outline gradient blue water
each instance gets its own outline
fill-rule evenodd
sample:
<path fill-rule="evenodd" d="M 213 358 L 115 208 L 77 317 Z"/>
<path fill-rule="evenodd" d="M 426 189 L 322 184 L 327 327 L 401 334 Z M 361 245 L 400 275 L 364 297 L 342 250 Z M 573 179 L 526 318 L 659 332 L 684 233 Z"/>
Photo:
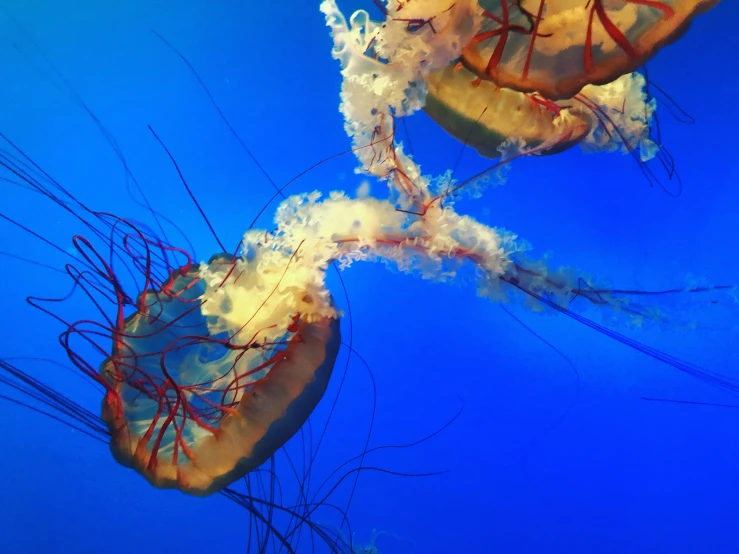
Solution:
<path fill-rule="evenodd" d="M 448 431 L 418 448 L 379 455 L 376 465 L 407 472 L 449 471 L 441 476 L 422 478 L 362 475 L 350 516 L 358 538 L 366 539 L 375 527 L 407 539 L 380 538 L 381 553 L 639 553 L 729 554 L 739 552 L 738 410 L 655 404 L 639 398 L 653 396 L 732 403 L 739 401 L 562 317 L 535 315 L 515 307 L 512 312 L 571 359 L 580 375 L 579 398 L 565 420 L 558 420 L 576 391 L 574 371 L 553 350 L 471 289 L 430 284 L 371 265 L 352 267 L 344 276 L 352 306 L 354 345 L 372 367 L 378 391 L 375 443 L 412 441 L 445 423 L 465 400 L 464 414 Z M 340 78 L 317 2 L 252 3 L 182 1 L 3 0 L 0 9 L 0 129 L 88 204 L 130 217 L 147 218 L 127 193 L 124 172 L 112 149 L 49 64 L 49 60 L 115 137 L 152 204 L 181 225 L 203 260 L 217 248 L 147 126 L 151 124 L 172 151 L 220 235 L 232 245 L 274 191 L 226 129 L 185 65 L 149 31 L 153 27 L 179 48 L 198 69 L 234 127 L 277 184 L 349 146 L 337 108 Z M 541 253 L 553 252 L 556 261 L 609 277 L 619 286 L 651 288 L 684 284 L 689 273 L 718 284 L 739 282 L 739 172 L 735 163 L 739 36 L 730 24 L 739 17 L 738 5 L 726 0 L 650 63 L 650 77 L 697 119 L 689 126 L 662 115 L 663 140 L 677 161 L 685 192 L 677 200 L 646 184 L 632 160 L 618 155 L 585 155 L 578 151 L 515 163 L 507 185 L 457 205 L 459 210 L 518 232 Z M 246 515 L 222 498 L 197 499 L 154 489 L 112 460 L 106 448 L 69 429 L 7 403 L 0 403 L 3 440 L 0 461 L 0 553 L 243 552 Z M 0 322 L 0 355 L 63 358 L 56 337 L 62 329 L 24 303 L 27 294 L 62 294 L 68 285 L 55 274 L 4 256 L 2 260 L 3 318 Z M 737 375 L 736 324 L 709 306 L 697 309 L 703 331 L 648 330 L 631 334 L 639 340 L 712 369 Z M 339 408 L 347 414 L 332 424 L 323 468 L 361 446 L 370 410 L 369 385 L 363 367 L 354 360 Z M 67 248 L 79 226 L 50 204 L 6 186 L 0 187 L 0 208 Z M 420 114 L 407 122 L 417 157 L 426 171 L 438 171 L 454 164 L 460 148 Z M 355 161 L 347 157 L 323 166 L 290 188 L 291 192 L 356 188 Z M 61 265 L 64 257 L 4 224 L 0 229 L 0 249 Z M 99 400 L 91 389 L 63 374 L 50 377 L 56 385 L 95 409 Z M 472 153 L 465 153 L 458 173 L 470 174 L 482 165 Z M 270 228 L 269 208 L 260 225 Z M 344 2 L 347 12 L 361 4 Z"/>

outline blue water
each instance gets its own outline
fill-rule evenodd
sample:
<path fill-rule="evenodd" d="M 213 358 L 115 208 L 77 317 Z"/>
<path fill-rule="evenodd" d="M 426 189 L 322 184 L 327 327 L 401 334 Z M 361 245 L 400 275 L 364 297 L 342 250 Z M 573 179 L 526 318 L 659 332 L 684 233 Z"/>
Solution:
<path fill-rule="evenodd" d="M 641 396 L 736 404 L 737 399 L 562 316 L 534 314 L 515 305 L 508 307 L 529 329 L 469 288 L 432 284 L 367 264 L 354 266 L 343 274 L 351 305 L 353 346 L 372 369 L 377 393 L 373 444 L 404 444 L 426 436 L 450 420 L 464 402 L 464 413 L 444 432 L 417 447 L 373 453 L 366 464 L 403 473 L 446 472 L 428 477 L 403 477 L 369 470 L 360 476 L 349 515 L 357 541 L 368 542 L 373 529 L 388 531 L 377 542 L 380 553 L 726 554 L 739 552 L 738 409 L 655 403 Z M 275 190 L 228 130 L 186 65 L 151 32 L 152 27 L 177 47 L 197 69 L 230 123 L 271 178 L 280 185 L 313 164 L 349 148 L 338 106 L 340 78 L 318 2 L 302 0 L 281 3 L 66 0 L 3 0 L 0 11 L 0 130 L 87 205 L 152 224 L 110 144 L 80 104 L 85 103 L 115 140 L 151 205 L 181 226 L 201 260 L 218 250 L 165 153 L 146 127 L 150 124 L 174 155 L 200 203 L 227 245 L 234 245 Z M 739 171 L 736 164 L 736 90 L 739 83 L 739 37 L 730 24 L 739 17 L 739 6 L 725 0 L 649 63 L 649 77 L 695 118 L 695 124 L 681 124 L 659 109 L 663 141 L 675 159 L 685 187 L 678 199 L 648 185 L 632 159 L 616 154 L 585 155 L 577 149 L 555 156 L 515 162 L 506 185 L 456 205 L 458 210 L 520 234 L 541 254 L 552 252 L 555 261 L 609 278 L 617 287 L 652 289 L 684 286 L 690 275 L 714 284 L 739 283 Z M 152 488 L 139 475 L 116 464 L 104 444 L 5 400 L 0 405 L 3 452 L 0 458 L 0 553 L 244 552 L 248 525 L 245 511 L 219 496 L 201 499 Z M 57 273 L 5 255 L 2 260 L 3 317 L 0 321 L 0 356 L 66 360 L 57 340 L 62 326 L 25 304 L 25 297 L 64 295 L 70 283 Z M 685 303 L 686 315 L 698 329 L 617 329 L 656 348 L 723 374 L 738 376 L 736 306 Z M 315 472 L 322 476 L 362 449 L 372 409 L 372 387 L 365 366 L 353 357 Z M 1 184 L 0 210 L 66 249 L 83 226 L 58 208 L 32 194 Z M 419 113 L 408 120 L 408 134 L 423 169 L 434 174 L 454 165 L 460 146 Z M 289 188 L 287 192 L 353 190 L 361 183 L 350 155 L 319 166 Z M 85 383 L 45 361 L 14 361 L 96 412 L 101 398 Z M 0 250 L 62 268 L 66 256 L 0 221 Z M 485 166 L 473 152 L 464 152 L 457 174 L 469 175 Z M 68 317 L 92 316 L 88 305 L 73 299 L 61 309 Z M 336 277 L 329 283 L 343 309 L 348 307 Z M 270 230 L 273 204 L 258 223 Z M 337 526 L 341 519 L 327 510 L 323 522 Z M 330 401 L 317 409 L 316 420 L 327 417 Z M 359 2 L 342 2 L 346 13 L 361 6 Z M 348 359 L 345 350 L 337 363 L 337 376 Z"/>

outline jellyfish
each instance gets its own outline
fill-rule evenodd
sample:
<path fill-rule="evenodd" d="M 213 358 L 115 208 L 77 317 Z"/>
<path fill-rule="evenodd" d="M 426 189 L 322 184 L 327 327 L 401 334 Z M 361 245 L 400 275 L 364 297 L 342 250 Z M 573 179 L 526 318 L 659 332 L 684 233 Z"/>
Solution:
<path fill-rule="evenodd" d="M 114 303 L 114 317 L 101 310 L 99 322 L 81 321 L 70 324 L 60 339 L 70 358 L 85 375 L 106 387 L 101 416 L 110 429 L 112 454 L 122 464 L 134 468 L 156 486 L 204 496 L 220 490 L 262 465 L 302 427 L 326 391 L 341 341 L 336 313 L 325 306 L 316 311 L 315 292 L 270 274 L 256 263 L 243 262 L 236 269 L 225 254 L 214 255 L 207 267 L 224 269 L 222 287 L 236 281 L 251 288 L 240 288 L 241 297 L 209 299 L 200 269 L 186 254 L 177 268 L 169 265 L 185 252 L 166 246 L 125 221 L 115 219 L 109 223 L 120 244 L 111 244 L 109 255 L 140 271 L 142 289 L 134 302 L 110 263 L 84 237 L 76 237 L 74 242 L 85 269 L 69 268 L 76 287 L 85 291 L 99 308 L 107 299 Z M 109 355 L 98 371 L 75 349 L 75 339 Z M 33 298 L 28 301 L 46 312 L 49 299 Z M 234 323 L 234 308 L 239 317 L 252 310 L 251 316 Z M 267 290 L 278 285 L 289 292 Z"/>
<path fill-rule="evenodd" d="M 74 262 L 65 268 L 75 287 L 91 299 L 99 317 L 69 323 L 53 309 L 63 299 L 31 297 L 28 302 L 65 324 L 60 340 L 69 358 L 86 378 L 104 388 L 101 416 L 114 458 L 124 466 L 131 467 L 158 488 L 173 488 L 197 496 L 228 492 L 225 488 L 256 471 L 301 430 L 326 391 L 341 343 L 339 316 L 331 297 L 315 303 L 313 286 L 302 291 L 263 267 L 256 252 L 239 257 L 238 269 L 234 254 L 216 253 L 203 265 L 195 264 L 189 250 L 175 247 L 146 227 L 111 214 L 93 211 L 79 201 L 2 135 L 7 147 L 0 150 L 0 165 L 5 171 L 4 182 L 30 190 L 81 220 L 93 236 L 73 238 L 74 253 L 66 252 Z M 222 285 L 233 289 L 232 282 L 250 282 L 255 289 L 238 300 L 236 316 L 230 299 L 219 299 L 200 273 L 203 267 L 224 269 L 229 275 Z M 84 351 L 90 348 L 106 360 L 96 365 Z M 4 220 L 37 238 L 42 237 L 3 215 Z M 234 327 L 234 320 L 253 308 L 254 314 Z M 22 381 L 26 377 L 8 365 L 4 370 Z M 207 307 L 207 290 L 219 306 Z M 78 100 L 94 121 L 99 122 L 82 100 Z M 67 400 L 55 396 L 55 402 L 63 406 Z M 96 419 L 94 433 L 100 434 Z M 281 290 L 267 290 L 273 285 Z"/>
<path fill-rule="evenodd" d="M 661 48 L 678 39 L 688 28 L 693 18 L 715 6 L 719 0 L 667 0 L 651 1 L 627 0 L 616 2 L 595 1 L 523 0 L 512 2 L 505 0 L 481 0 L 480 5 L 484 10 L 483 23 L 477 34 L 465 47 L 461 57 L 462 63 L 480 78 L 489 79 L 501 86 L 524 92 L 537 92 L 553 100 L 571 98 L 587 84 L 606 84 L 620 76 L 634 71 L 655 55 Z"/>
<path fill-rule="evenodd" d="M 87 208 L 5 137 L 0 135 L 6 146 L 0 152 L 5 184 L 23 188 L 81 220 L 91 233 L 91 239 L 75 235 L 65 272 L 98 312 L 98 317 L 67 323 L 55 307 L 66 298 L 30 297 L 27 302 L 66 325 L 59 339 L 68 357 L 87 380 L 102 388 L 102 408 L 98 416 L 7 360 L 0 359 L 0 383 L 45 406 L 41 413 L 62 421 L 91 437 L 107 442 L 117 462 L 132 468 L 158 488 L 172 488 L 199 497 L 219 492 L 243 507 L 290 553 L 302 525 L 329 545 L 332 552 L 343 552 L 340 541 L 311 520 L 312 514 L 329 500 L 336 486 L 325 486 L 337 473 L 339 483 L 362 469 L 361 462 L 370 449 L 349 460 L 361 464 L 342 473 L 346 461 L 310 497 L 306 483 L 300 481 L 298 506 L 277 506 L 273 500 L 238 492 L 232 485 L 249 479 L 302 429 L 326 391 L 340 346 L 340 314 L 323 282 L 327 265 L 304 264 L 302 251 L 283 260 L 284 248 L 274 249 L 268 232 L 252 231 L 260 240 L 242 242 L 238 255 L 218 253 L 198 265 L 187 250 L 172 246 L 145 225 Z M 280 533 L 271 519 L 274 509 L 286 513 L 291 521 L 287 533 Z M 1 219 L 46 244 L 54 243 L 2 213 Z M 95 366 L 88 349 L 107 358 Z M 301 478 L 309 479 L 310 467 Z M 292 271 L 297 264 L 303 271 Z"/>
<path fill-rule="evenodd" d="M 97 239 L 104 238 L 105 250 L 95 249 L 93 241 L 77 235 L 66 272 L 100 312 L 99 321 L 85 319 L 69 324 L 60 338 L 69 358 L 87 379 L 103 389 L 102 409 L 98 416 L 8 360 L 0 358 L 0 383 L 27 400 L 0 395 L 2 399 L 26 405 L 93 438 L 108 443 L 117 462 L 135 469 L 158 488 L 175 488 L 198 497 L 218 492 L 249 511 L 254 523 L 289 552 L 294 552 L 303 526 L 337 554 L 353 552 L 351 542 L 313 521 L 313 513 L 330 499 L 337 485 L 363 468 L 361 462 L 370 451 L 408 445 L 376 446 L 343 463 L 313 492 L 309 492 L 310 466 L 297 476 L 299 496 L 294 506 L 275 503 L 275 488 L 283 495 L 283 484 L 275 484 L 274 457 L 303 426 L 326 391 L 340 343 L 339 314 L 318 273 L 305 281 L 306 272 L 290 273 L 292 259 L 284 269 L 275 266 L 281 260 L 260 247 L 268 233 L 257 242 L 244 242 L 239 256 L 217 253 L 207 262 L 195 264 L 186 250 L 172 247 L 146 227 L 111 215 L 90 211 L 45 174 L 31 159 L 8 142 L 10 149 L 0 149 L 0 164 L 10 177 L 6 182 L 25 186 L 65 210 L 76 211 Z M 269 494 L 252 493 L 251 478 L 261 479 L 257 469 L 271 459 Z M 28 302 L 64 322 L 52 306 L 65 299 L 31 297 Z M 112 352 L 97 369 L 83 353 L 86 347 L 103 354 L 112 345 Z M 275 510 L 289 517 L 286 530 L 278 528 L 273 519 Z M 125 290 L 142 282 L 142 290 L 134 300 Z M 42 238 L 2 214 L 2 218 L 38 239 Z M 233 486 L 243 478 L 248 492 L 240 492 Z M 302 454 L 312 465 L 315 453 Z M 357 459 L 360 466 L 341 470 Z M 112 310 L 101 309 L 107 303 L 114 305 Z"/>
<path fill-rule="evenodd" d="M 473 3 L 448 6 L 442 3 L 412 4 L 390 2 L 384 7 L 385 21 L 376 23 L 361 9 L 347 20 L 333 0 L 326 0 L 321 7 L 334 40 L 333 56 L 341 62 L 343 77 L 340 108 L 363 169 L 373 175 L 387 176 L 396 170 L 403 172 L 403 154 L 394 143 L 397 120 L 422 109 L 450 135 L 484 156 L 508 161 L 526 155 L 559 153 L 579 143 L 585 152 L 607 152 L 618 150 L 634 157 L 650 184 L 662 184 L 660 177 L 644 164 L 656 158 L 671 179 L 674 175 L 674 165 L 669 153 L 652 134 L 657 101 L 648 95 L 645 76 L 632 70 L 615 74 L 594 84 L 586 81 L 568 95 L 551 95 L 545 90 L 521 89 L 482 78 L 466 64 L 461 48 L 469 39 L 470 30 L 495 16 Z M 401 177 L 400 189 L 407 194 L 410 185 Z M 360 147 L 372 143 L 372 149 Z"/>
<path fill-rule="evenodd" d="M 43 377 L 44 372 L 26 372 L 12 360 L 0 358 L 0 399 L 27 407 L 108 445 L 121 465 L 132 467 L 158 488 L 175 488 L 198 497 L 218 492 L 250 513 L 248 546 L 273 544 L 294 553 L 305 536 L 324 543 L 331 553 L 350 553 L 353 546 L 342 539 L 341 527 L 350 528 L 346 513 L 332 504 L 336 486 L 364 469 L 362 460 L 374 450 L 404 448 L 408 445 L 376 446 L 350 458 L 320 480 L 310 470 L 319 449 L 311 439 L 301 438 L 303 467 L 296 473 L 296 461 L 284 454 L 297 484 L 297 497 L 291 505 L 285 498 L 287 482 L 276 480 L 275 459 L 295 432 L 303 432 L 304 424 L 323 395 L 335 361 L 340 339 L 338 317 L 324 317 L 312 310 L 313 301 L 282 279 L 278 280 L 291 292 L 261 295 L 265 287 L 272 287 L 271 274 L 247 276 L 243 271 L 249 264 L 245 257 L 237 269 L 233 255 L 216 254 L 205 264 L 193 264 L 186 251 L 171 247 L 142 226 L 105 214 L 96 214 L 80 210 L 97 239 L 109 232 L 107 259 L 84 237 L 75 237 L 71 264 L 66 268 L 77 289 L 84 290 L 98 310 L 108 302 L 115 306 L 109 319 L 103 309 L 98 323 L 88 318 L 70 324 L 59 340 L 83 377 L 102 389 L 102 408 L 97 414 L 59 391 Z M 305 316 L 288 318 L 288 327 L 281 332 L 256 310 L 254 322 L 262 327 L 247 347 L 240 348 L 228 332 L 209 329 L 209 324 L 228 325 L 224 303 L 213 312 L 204 311 L 206 283 L 199 274 L 203 267 L 233 274 L 222 284 L 229 290 L 240 280 L 252 282 L 252 301 L 278 318 L 293 299 L 301 304 Z M 43 194 L 62 209 L 71 209 L 75 199 L 56 196 L 20 161 L 31 159 L 0 149 L 0 165 L 14 178 Z M 315 521 L 315 513 L 329 502 L 343 518 L 336 532 Z M 97 368 L 90 362 L 89 346 L 99 353 L 113 343 L 113 353 Z M 59 300 L 35 297 L 28 301 L 63 322 L 57 311 L 48 308 Z M 149 287 L 132 300 L 124 291 L 137 277 Z M 231 464 L 231 470 L 208 474 L 203 469 Z M 120 328 L 104 327 L 129 311 Z M 330 296 L 324 305 L 329 313 L 336 313 Z M 116 276 L 113 265 L 127 268 Z M 242 297 L 239 306 L 249 310 Z M 214 465 L 205 467 L 203 457 Z M 238 326 L 245 333 L 249 324 Z M 231 448 L 222 448 L 228 438 Z M 242 434 L 236 438 L 232 426 Z M 320 485 L 311 488 L 311 479 Z"/>
<path fill-rule="evenodd" d="M 223 254 L 212 257 L 208 266 L 225 268 L 232 275 L 220 286 L 228 286 L 229 279 L 249 282 L 252 289 L 231 302 L 207 302 L 201 298 L 205 289 L 198 266 L 188 263 L 171 272 L 166 282 L 158 283 L 147 274 L 148 288 L 138 296 L 136 311 L 124 319 L 123 325 L 110 330 L 114 349 L 99 371 L 108 384 L 102 416 L 110 428 L 112 453 L 121 464 L 133 467 L 158 487 L 172 487 L 201 496 L 216 492 L 262 465 L 302 427 L 326 391 L 340 345 L 340 331 L 337 318 L 329 314 L 320 315 L 311 311 L 311 292 L 293 289 L 294 298 L 282 298 L 276 303 L 275 294 L 270 294 L 256 264 L 231 271 L 231 258 Z M 222 324 L 234 306 L 255 312 L 237 327 Z M 291 319 L 286 325 L 283 313 L 289 311 Z"/>

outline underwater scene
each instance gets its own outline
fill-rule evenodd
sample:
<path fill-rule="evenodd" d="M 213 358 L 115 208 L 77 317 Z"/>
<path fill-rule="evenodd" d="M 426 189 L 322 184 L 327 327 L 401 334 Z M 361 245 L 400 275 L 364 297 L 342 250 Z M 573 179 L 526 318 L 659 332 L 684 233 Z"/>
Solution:
<path fill-rule="evenodd" d="M 715 0 L 295 0 L 281 3 L 187 0 L 0 0 L 0 257 L 5 318 L 0 319 L 0 426 L 5 440 L 0 465 L 0 554 L 53 553 L 610 554 L 739 553 L 739 172 L 735 159 L 739 73 L 739 4 Z"/>

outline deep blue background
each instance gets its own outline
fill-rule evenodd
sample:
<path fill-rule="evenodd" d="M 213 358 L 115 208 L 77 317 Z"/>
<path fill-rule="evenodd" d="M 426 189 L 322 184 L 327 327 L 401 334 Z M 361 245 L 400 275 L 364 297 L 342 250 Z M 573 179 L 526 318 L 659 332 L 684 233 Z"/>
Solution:
<path fill-rule="evenodd" d="M 446 433 L 415 449 L 381 454 L 373 464 L 407 472 L 450 471 L 438 477 L 412 479 L 373 474 L 361 477 L 351 515 L 358 539 L 366 540 L 374 527 L 406 539 L 380 538 L 381 553 L 739 553 L 739 410 L 660 404 L 640 400 L 644 395 L 739 404 L 736 400 L 563 317 L 536 315 L 514 306 L 512 312 L 571 359 L 580 375 L 579 397 L 565 420 L 559 420 L 577 390 L 573 370 L 558 354 L 470 288 L 436 285 L 389 272 L 381 264 L 351 267 L 344 275 L 352 305 L 354 345 L 373 369 L 379 394 L 374 444 L 410 441 L 435 429 L 457 412 L 460 395 L 467 405 L 462 417 Z M 131 201 L 119 159 L 61 79 L 61 75 L 114 135 L 151 203 L 182 226 L 202 259 L 217 249 L 166 157 L 145 126 L 151 124 L 177 158 L 204 209 L 228 244 L 234 244 L 273 190 L 228 131 L 184 64 L 149 31 L 154 27 L 183 52 L 200 73 L 229 120 L 276 182 L 282 183 L 315 162 L 349 148 L 338 109 L 339 71 L 317 1 L 270 2 L 138 0 L 3 0 L 0 11 L 0 129 L 90 206 L 145 220 L 148 215 Z M 736 153 L 739 36 L 731 25 L 739 16 L 739 6 L 726 0 L 649 63 L 650 77 L 697 119 L 693 125 L 680 124 L 661 112 L 664 142 L 674 156 L 686 187 L 677 200 L 646 184 L 632 159 L 616 154 L 585 155 L 579 151 L 514 163 L 507 184 L 456 206 L 492 225 L 508 227 L 559 262 L 610 278 L 618 286 L 650 289 L 684 285 L 689 274 L 717 284 L 739 282 L 739 176 Z M 0 461 L 0 553 L 242 552 L 245 514 L 222 498 L 198 499 L 152 489 L 138 475 L 115 464 L 106 448 L 69 429 L 12 405 L 0 403 L 3 440 Z M 3 317 L 0 323 L 0 355 L 63 358 L 56 340 L 60 327 L 24 304 L 27 294 L 62 294 L 69 285 L 60 275 L 2 256 Z M 700 330 L 649 329 L 627 332 L 641 341 L 717 371 L 737 375 L 737 307 L 693 306 L 687 317 L 700 323 Z M 370 389 L 364 368 L 354 360 L 320 464 L 324 472 L 360 448 L 369 417 Z M 49 203 L 2 184 L 0 209 L 66 247 L 80 227 Z M 455 163 L 460 147 L 420 114 L 407 121 L 417 158 L 428 172 L 438 172 Z M 290 188 L 290 192 L 357 188 L 352 157 L 323 165 Z M 60 266 L 66 259 L 5 224 L 0 225 L 0 249 Z M 100 402 L 93 391 L 45 363 L 18 361 L 93 408 Z M 469 175 L 482 165 L 473 152 L 465 152 L 458 175 Z M 259 224 L 269 229 L 271 208 Z M 347 13 L 361 4 L 342 2 Z"/>

